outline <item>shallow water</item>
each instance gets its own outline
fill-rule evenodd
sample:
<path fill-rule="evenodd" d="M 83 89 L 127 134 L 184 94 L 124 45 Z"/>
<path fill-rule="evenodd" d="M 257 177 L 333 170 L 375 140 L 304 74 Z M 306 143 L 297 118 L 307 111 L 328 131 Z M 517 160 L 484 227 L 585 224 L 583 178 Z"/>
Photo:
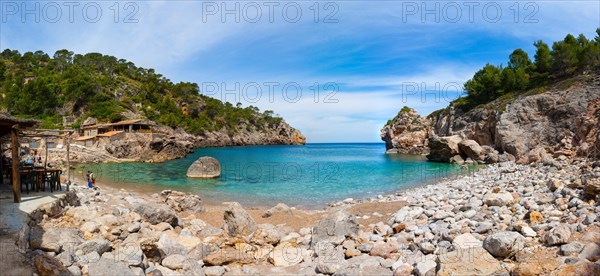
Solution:
<path fill-rule="evenodd" d="M 270 206 L 280 202 L 299 207 L 320 207 L 330 202 L 350 198 L 364 198 L 397 191 L 457 174 L 464 170 L 461 166 L 446 164 L 427 162 L 425 158 L 416 156 L 384 154 L 385 145 L 380 143 L 357 143 L 355 144 L 308 144 L 304 146 L 256 146 L 213 148 L 200 148 L 185 158 L 157 164 L 141 163 L 101 164 L 87 165 L 78 169 L 79 173 L 90 169 L 97 175 L 99 184 L 108 184 L 112 186 L 149 191 L 159 191 L 165 189 L 172 189 L 191 192 L 201 195 L 203 199 L 216 202 L 223 201 L 237 201 L 250 206 Z M 187 168 L 201 156 L 210 156 L 218 159 L 222 167 L 222 178 L 205 180 L 199 179 L 187 179 L 186 174 Z"/>

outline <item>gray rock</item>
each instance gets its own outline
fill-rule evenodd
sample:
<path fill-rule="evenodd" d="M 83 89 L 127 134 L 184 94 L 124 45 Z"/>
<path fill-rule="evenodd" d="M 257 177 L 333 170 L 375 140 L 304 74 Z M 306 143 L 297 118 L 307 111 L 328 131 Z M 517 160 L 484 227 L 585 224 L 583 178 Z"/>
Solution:
<path fill-rule="evenodd" d="M 544 234 L 542 237 L 542 239 L 545 243 L 547 246 L 559 245 L 567 243 L 571 235 L 571 230 L 570 230 L 568 225 L 564 224 L 560 224 Z"/>
<path fill-rule="evenodd" d="M 161 196 L 166 204 L 174 210 L 178 212 L 185 212 L 191 214 L 193 214 L 206 211 L 206 210 L 201 199 L 198 195 L 188 194 L 182 192 L 167 190 L 161 191 Z"/>
<path fill-rule="evenodd" d="M 81 231 L 83 232 L 87 232 L 94 233 L 99 231 L 99 225 L 97 222 L 91 221 L 87 221 L 89 222 L 85 222 L 80 228 Z"/>
<path fill-rule="evenodd" d="M 187 257 L 183 255 L 175 254 L 173 255 L 168 256 L 162 260 L 162 265 L 167 268 L 175 270 L 179 269 L 183 269 L 187 260 Z"/>
<path fill-rule="evenodd" d="M 474 232 L 477 233 L 482 234 L 487 232 L 492 229 L 493 225 L 492 223 L 486 222 L 480 222 L 476 228 L 475 228 Z"/>
<path fill-rule="evenodd" d="M 334 273 L 347 267 L 347 261 L 345 261 L 333 262 L 324 260 L 322 261 L 317 262 L 316 268 L 316 272 L 329 275 Z"/>
<path fill-rule="evenodd" d="M 321 242 L 329 242 L 338 245 L 342 243 L 347 237 L 358 235 L 359 226 L 354 216 L 344 211 L 339 211 L 321 219 L 313 228 L 311 242 L 311 247 L 312 247 Z"/>
<path fill-rule="evenodd" d="M 141 203 L 134 207 L 134 212 L 138 213 L 143 219 L 154 225 L 165 222 L 173 226 L 177 226 L 180 225 L 180 219 L 176 213 L 170 208 L 166 206 L 161 204 L 147 203 Z"/>
<path fill-rule="evenodd" d="M 414 271 L 416 275 L 421 276 L 435 276 L 436 272 L 437 265 L 436 261 L 432 260 L 428 258 L 428 259 L 425 260 L 417 263 Z"/>
<path fill-rule="evenodd" d="M 40 227 L 32 227 L 30 233 L 30 241 L 29 239 L 30 248 L 35 249 L 40 249 L 47 251 L 59 253 L 65 249 L 62 248 L 66 247 L 73 248 L 79 244 L 83 242 L 83 240 L 80 236 L 77 230 L 69 228 L 49 228 L 43 229 Z"/>
<path fill-rule="evenodd" d="M 597 215 L 593 213 L 589 213 L 591 214 L 587 214 L 585 218 L 582 222 L 585 225 L 589 225 L 593 223 L 597 219 Z"/>
<path fill-rule="evenodd" d="M 526 239 L 520 234 L 516 232 L 498 232 L 490 235 L 484 240 L 483 244 L 483 248 L 487 250 L 489 253 L 495 257 L 506 258 L 512 256 L 525 247 Z"/>
<path fill-rule="evenodd" d="M 204 272 L 206 275 L 207 276 L 220 276 L 224 274 L 225 274 L 226 271 L 224 267 L 220 266 L 208 266 L 203 268 Z"/>
<path fill-rule="evenodd" d="M 105 252 L 109 251 L 111 248 L 111 244 L 108 240 L 100 238 L 99 239 L 89 240 L 79 245 L 76 249 L 82 251 L 83 255 L 86 255 L 92 252 L 95 252 L 101 255 Z"/>
<path fill-rule="evenodd" d="M 564 256 L 574 256 L 580 253 L 583 248 L 583 246 L 581 243 L 577 242 L 572 242 L 567 244 L 561 245 L 559 253 Z"/>
<path fill-rule="evenodd" d="M 459 150 L 458 143 L 463 140 L 459 135 L 453 135 L 455 136 L 441 137 L 435 136 L 429 138 L 428 144 L 430 149 L 430 153 L 426 157 L 431 161 L 449 163 L 452 157 L 459 154 Z"/>
<path fill-rule="evenodd" d="M 271 216 L 276 213 L 280 213 L 287 214 L 291 215 L 292 213 L 291 208 L 285 204 L 283 203 L 278 203 L 273 207 L 267 210 L 262 216 L 263 218 L 267 218 Z"/>
<path fill-rule="evenodd" d="M 580 253 L 578 257 L 581 259 L 586 259 L 590 261 L 594 262 L 600 259 L 600 245 L 597 243 L 593 243 L 593 242 L 585 245 Z"/>
<path fill-rule="evenodd" d="M 124 263 L 106 258 L 100 258 L 98 261 L 89 263 L 88 268 L 89 275 L 109 275 L 130 276 L 137 276 L 132 270 L 127 267 Z"/>
<path fill-rule="evenodd" d="M 256 222 L 252 218 L 243 208 L 240 204 L 236 202 L 231 202 L 224 213 L 224 218 L 226 226 L 229 236 L 233 237 L 236 236 L 248 236 L 252 234 L 256 231 L 257 227 Z"/>
<path fill-rule="evenodd" d="M 139 231 L 141 227 L 141 223 L 137 222 L 134 222 L 128 225 L 126 230 L 130 233 L 134 233 Z"/>
<path fill-rule="evenodd" d="M 364 253 L 368 253 L 373 249 L 374 245 L 374 244 L 370 242 L 368 243 L 363 243 L 358 246 L 357 249 Z"/>
<path fill-rule="evenodd" d="M 219 177 L 221 172 L 221 168 L 220 164 L 218 160 L 212 157 L 205 156 L 201 157 L 197 160 L 189 167 L 187 171 L 186 176 L 190 178 L 214 178 Z"/>
<path fill-rule="evenodd" d="M 529 237 L 536 237 L 537 235 L 537 234 L 532 228 L 528 226 L 525 226 L 521 228 L 521 232 L 524 236 Z"/>
<path fill-rule="evenodd" d="M 474 160 L 482 160 L 483 158 L 483 149 L 477 142 L 473 140 L 468 139 L 461 141 L 458 145 L 458 146 L 461 152 L 466 155 L 470 158 Z"/>
<path fill-rule="evenodd" d="M 66 269 L 74 276 L 81 276 L 82 274 L 81 270 L 78 266 L 74 265 L 72 266 L 70 266 Z"/>
<path fill-rule="evenodd" d="M 435 247 L 432 243 L 428 242 L 422 242 L 424 243 L 420 243 L 419 247 L 423 253 L 428 254 L 433 253 L 435 251 Z"/>

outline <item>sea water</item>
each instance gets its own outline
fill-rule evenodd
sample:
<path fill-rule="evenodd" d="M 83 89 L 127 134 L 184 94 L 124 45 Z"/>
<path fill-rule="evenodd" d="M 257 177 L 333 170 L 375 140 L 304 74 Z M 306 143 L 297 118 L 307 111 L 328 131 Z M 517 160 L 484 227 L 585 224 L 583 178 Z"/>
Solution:
<path fill-rule="evenodd" d="M 456 165 L 428 162 L 424 157 L 394 154 L 385 154 L 385 145 L 381 143 L 352 143 L 335 144 L 309 144 L 302 146 L 253 146 L 210 148 L 199 148 L 185 158 L 159 163 L 131 163 L 82 165 L 77 172 L 82 173 L 91 169 L 98 178 L 99 185 L 104 184 L 119 187 L 157 191 L 169 189 L 195 193 L 208 201 L 237 201 L 248 206 L 268 206 L 283 202 L 291 206 L 310 207 L 322 207 L 328 203 L 351 198 L 357 199 L 371 197 L 433 182 L 465 172 L 465 168 Z M 218 159 L 222 167 L 220 179 L 190 179 L 186 177 L 186 171 L 193 162 L 203 156 L 209 156 Z"/>

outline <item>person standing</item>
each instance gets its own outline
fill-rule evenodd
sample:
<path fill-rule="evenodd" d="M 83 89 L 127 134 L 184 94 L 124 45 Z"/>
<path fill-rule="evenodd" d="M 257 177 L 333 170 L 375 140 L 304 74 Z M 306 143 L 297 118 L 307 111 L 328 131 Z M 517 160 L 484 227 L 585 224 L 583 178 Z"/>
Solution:
<path fill-rule="evenodd" d="M 89 188 L 93 188 L 92 177 L 91 179 L 92 173 L 92 172 L 88 170 L 86 176 L 86 180 Z"/>
<path fill-rule="evenodd" d="M 92 172 L 90 172 L 90 176 L 91 186 L 92 184 L 91 189 L 92 187 L 95 191 L 97 188 L 96 183 L 96 179 L 94 173 Z"/>

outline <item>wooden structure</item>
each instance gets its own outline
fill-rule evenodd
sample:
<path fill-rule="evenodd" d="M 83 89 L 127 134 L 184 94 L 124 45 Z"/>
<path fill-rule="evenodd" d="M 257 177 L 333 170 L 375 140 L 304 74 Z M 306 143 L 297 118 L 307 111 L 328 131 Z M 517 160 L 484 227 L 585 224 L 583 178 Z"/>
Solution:
<path fill-rule="evenodd" d="M 10 135 L 12 156 L 12 182 L 13 186 L 14 202 L 20 202 L 21 199 L 20 194 L 20 174 L 19 169 L 20 157 L 19 148 L 20 150 L 19 137 L 19 130 L 31 128 L 38 124 L 39 122 L 35 120 L 29 119 L 22 119 L 13 117 L 5 113 L 0 113 L 0 137 Z"/>
<path fill-rule="evenodd" d="M 154 122 L 148 120 L 142 119 L 136 119 L 132 120 L 128 120 L 112 123 L 101 123 L 89 125 L 82 126 L 80 130 L 80 137 L 89 137 L 94 138 L 98 135 L 111 132 L 120 131 L 128 133 L 152 133 L 153 129 L 156 125 Z"/>

